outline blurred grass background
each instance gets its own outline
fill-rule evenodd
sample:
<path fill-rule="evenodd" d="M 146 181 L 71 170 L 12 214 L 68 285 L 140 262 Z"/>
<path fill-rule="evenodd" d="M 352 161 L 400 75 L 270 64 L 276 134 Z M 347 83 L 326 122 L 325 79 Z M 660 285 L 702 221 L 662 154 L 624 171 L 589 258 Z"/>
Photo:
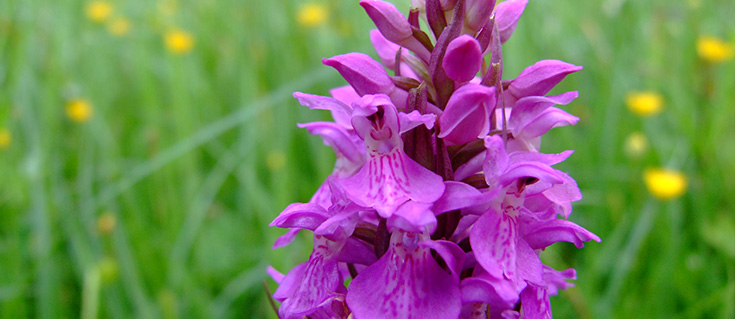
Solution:
<path fill-rule="evenodd" d="M 306 3 L 293 0 L 263 1 L 112 0 L 101 5 L 82 1 L 2 0 L 0 10 L 0 318 L 275 318 L 262 289 L 268 263 L 283 271 L 308 258 L 310 244 L 305 235 L 289 247 L 273 251 L 269 247 L 283 231 L 266 226 L 289 202 L 306 201 L 331 170 L 334 157 L 319 139 L 297 128 L 295 123 L 327 118 L 328 114 L 308 111 L 289 96 L 293 90 L 325 95 L 328 89 L 345 83 L 336 72 L 320 64 L 322 58 L 357 50 L 374 55 L 367 36 L 372 24 L 355 1 L 318 1 L 315 21 L 298 19 Z M 579 277 L 576 286 L 551 299 L 556 318 L 735 318 L 735 65 L 731 58 L 717 63 L 697 55 L 697 40 L 708 34 L 731 45 L 735 39 L 735 3 L 729 0 L 645 1 L 606 0 L 568 1 L 532 0 L 504 52 L 507 79 L 539 59 L 561 59 L 586 68 L 563 81 L 557 91 L 580 90 L 580 97 L 566 109 L 582 119 L 578 126 L 554 130 L 544 139 L 543 152 L 576 149 L 575 154 L 559 167 L 577 179 L 585 198 L 576 204 L 572 219 L 603 238 L 579 251 L 570 244 L 557 244 L 542 254 L 546 263 L 558 269 L 576 267 Z M 666 201 L 650 196 L 642 176 L 648 167 L 667 167 L 683 173 L 689 185 L 683 196 Z M 639 91 L 652 92 L 663 100 L 661 113 L 642 118 L 624 106 L 627 94 Z M 637 132 L 633 147 L 628 136 Z M 405 10 L 409 1 L 396 1 Z"/>

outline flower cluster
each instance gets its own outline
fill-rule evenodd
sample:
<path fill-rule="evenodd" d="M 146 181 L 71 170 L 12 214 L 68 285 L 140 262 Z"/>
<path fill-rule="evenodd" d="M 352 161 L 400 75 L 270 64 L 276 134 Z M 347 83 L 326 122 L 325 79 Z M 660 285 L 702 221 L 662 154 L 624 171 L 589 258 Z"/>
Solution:
<path fill-rule="evenodd" d="M 572 285 L 566 281 L 576 277 L 573 269 L 558 271 L 543 264 L 538 256 L 547 246 L 563 240 L 583 248 L 583 242 L 600 238 L 568 220 L 572 202 L 582 198 L 574 179 L 552 167 L 566 159 L 573 151 L 545 155 L 539 151 L 541 136 L 554 127 L 576 124 L 579 119 L 555 106 L 568 104 L 578 96 L 576 91 L 547 97 L 547 93 L 566 76 L 582 68 L 557 60 L 542 60 L 522 71 L 515 79 L 502 80 L 503 62 L 501 47 L 511 36 L 528 0 L 507 0 L 496 5 L 494 0 L 415 0 L 407 18 L 387 1 L 363 0 L 359 3 L 378 27 L 369 34 L 381 62 L 361 53 L 349 53 L 322 60 L 338 71 L 350 85 L 333 89 L 330 98 L 298 92 L 293 95 L 305 107 L 330 111 L 335 121 L 299 124 L 333 148 L 337 156 L 334 170 L 308 203 L 291 203 L 270 225 L 290 229 L 274 243 L 274 248 L 288 245 L 302 228 L 313 232 L 313 250 L 308 260 L 284 275 L 269 267 L 269 273 L 280 285 L 272 297 L 280 302 L 280 318 L 497 318 L 551 318 L 549 296 Z M 431 30 L 421 31 L 421 18 Z"/>

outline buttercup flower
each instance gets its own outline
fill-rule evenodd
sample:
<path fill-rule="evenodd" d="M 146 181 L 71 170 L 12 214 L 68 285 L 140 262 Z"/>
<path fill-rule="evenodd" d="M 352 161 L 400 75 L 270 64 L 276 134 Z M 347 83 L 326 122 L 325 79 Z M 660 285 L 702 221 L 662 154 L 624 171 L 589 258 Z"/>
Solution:
<path fill-rule="evenodd" d="M 89 19 L 95 22 L 101 22 L 105 21 L 109 17 L 110 17 L 113 11 L 113 7 L 112 4 L 106 1 L 93 1 L 86 5 L 85 11 Z"/>
<path fill-rule="evenodd" d="M 728 43 L 718 38 L 710 36 L 701 36 L 697 41 L 697 52 L 700 57 L 701 58 L 709 62 L 716 63 L 723 62 L 732 59 L 735 55 L 735 47 L 732 43 Z"/>
<path fill-rule="evenodd" d="M 169 32 L 165 35 L 165 44 L 168 51 L 174 54 L 182 54 L 187 53 L 193 49 L 194 44 L 194 40 L 193 36 L 189 33 L 185 31 L 176 29 Z"/>
<path fill-rule="evenodd" d="M 66 113 L 69 119 L 75 122 L 79 123 L 83 123 L 88 121 L 91 117 L 93 112 L 92 107 L 89 101 L 80 98 L 69 101 L 66 106 Z"/>
<path fill-rule="evenodd" d="M 539 256 L 546 247 L 564 240 L 581 249 L 586 241 L 601 241 L 597 236 L 568 220 L 574 202 L 582 197 L 574 178 L 553 167 L 573 154 L 572 150 L 550 155 L 540 152 L 541 137 L 550 129 L 576 124 L 580 119 L 561 109 L 580 94 L 575 91 L 549 96 L 548 92 L 567 76 L 582 69 L 578 66 L 557 60 L 543 60 L 523 70 L 516 78 L 503 79 L 502 44 L 509 40 L 528 1 L 506 0 L 495 6 L 494 0 L 412 0 L 414 8 L 406 17 L 392 3 L 376 0 L 363 0 L 359 3 L 377 26 L 369 35 L 380 62 L 363 53 L 349 53 L 322 60 L 324 64 L 334 68 L 349 85 L 332 89 L 329 97 L 294 92 L 299 103 L 313 110 L 329 111 L 334 121 L 298 124 L 312 134 L 317 135 L 336 152 L 335 168 L 308 202 L 288 205 L 270 225 L 288 229 L 272 246 L 278 248 L 288 245 L 301 230 L 312 232 L 314 245 L 309 259 L 283 274 L 270 267 L 267 271 L 279 285 L 272 298 L 282 303 L 278 311 L 280 318 L 425 318 L 432 319 L 487 318 L 551 318 L 550 297 L 572 285 L 566 281 L 577 279 L 574 269 L 557 271 L 543 264 Z M 420 18 L 427 22 L 429 30 L 421 30 Z"/>
<path fill-rule="evenodd" d="M 628 94 L 625 100 L 627 106 L 632 113 L 642 117 L 648 117 L 660 113 L 663 108 L 663 99 L 660 94 L 650 91 L 645 92 L 633 92 Z"/>
<path fill-rule="evenodd" d="M 0 129 L 0 149 L 4 149 L 8 148 L 11 144 L 12 140 L 12 136 L 10 132 L 7 128 L 4 128 Z"/>
<path fill-rule="evenodd" d="M 684 194 L 687 188 L 687 179 L 685 175 L 678 171 L 668 169 L 656 168 L 650 168 L 645 170 L 644 175 L 644 182 L 650 193 L 655 197 L 662 200 L 667 200 L 677 198 Z"/>
<path fill-rule="evenodd" d="M 318 26 L 323 24 L 327 21 L 328 15 L 328 11 L 326 7 L 322 4 L 316 3 L 308 3 L 301 6 L 298 11 L 297 15 L 297 19 L 298 23 L 304 26 L 309 27 L 313 27 Z"/>

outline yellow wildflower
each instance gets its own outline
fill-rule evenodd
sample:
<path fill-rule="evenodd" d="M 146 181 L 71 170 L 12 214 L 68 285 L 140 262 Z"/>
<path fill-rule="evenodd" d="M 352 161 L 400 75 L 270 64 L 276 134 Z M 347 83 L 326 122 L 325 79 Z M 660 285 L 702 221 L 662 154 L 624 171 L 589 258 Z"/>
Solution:
<path fill-rule="evenodd" d="M 124 36 L 129 32 L 130 28 L 130 23 L 126 18 L 122 17 L 116 17 L 109 22 L 107 26 L 110 33 L 117 36 Z"/>
<path fill-rule="evenodd" d="M 0 129 L 0 149 L 5 149 L 9 147 L 12 142 L 12 136 L 9 130 L 5 128 L 1 128 L 3 129 Z"/>
<path fill-rule="evenodd" d="M 83 99 L 75 99 L 68 102 L 66 106 L 66 113 L 69 118 L 73 121 L 79 123 L 87 122 L 91 118 L 92 114 L 92 109 L 91 105 L 87 100 Z"/>
<path fill-rule="evenodd" d="M 284 153 L 280 151 L 271 151 L 266 157 L 266 164 L 268 168 L 272 171 L 276 171 L 279 170 L 285 166 L 286 162 L 286 157 Z"/>
<path fill-rule="evenodd" d="M 311 3 L 307 3 L 299 8 L 297 15 L 297 19 L 298 23 L 304 26 L 309 27 L 313 27 L 321 25 L 325 23 L 327 19 L 328 14 L 327 9 L 323 4 Z"/>
<path fill-rule="evenodd" d="M 94 1 L 87 4 L 86 9 L 86 13 L 89 19 L 95 22 L 102 22 L 106 20 L 113 12 L 113 8 L 112 4 L 106 1 Z"/>
<path fill-rule="evenodd" d="M 650 193 L 655 197 L 662 200 L 666 200 L 679 197 L 684 194 L 687 188 L 687 178 L 682 172 L 667 169 L 655 168 L 648 168 L 644 173 L 644 181 Z"/>
<path fill-rule="evenodd" d="M 643 155 L 647 151 L 648 147 L 648 139 L 643 133 L 639 132 L 632 132 L 626 139 L 624 146 L 624 150 L 627 155 L 632 158 L 637 158 Z"/>
<path fill-rule="evenodd" d="M 712 36 L 701 36 L 697 41 L 697 51 L 700 58 L 713 63 L 723 62 L 733 58 L 735 55 L 735 49 L 733 48 L 733 44 L 728 43 Z"/>
<path fill-rule="evenodd" d="M 626 97 L 626 103 L 631 112 L 639 116 L 646 117 L 654 115 L 660 112 L 663 107 L 663 99 L 661 95 L 655 92 L 647 91 L 649 92 L 635 92 L 629 93 Z"/>
<path fill-rule="evenodd" d="M 178 54 L 183 54 L 188 52 L 192 50 L 194 45 L 194 39 L 192 35 L 185 31 L 181 30 L 175 30 L 168 32 L 165 36 L 165 43 L 167 48 L 171 53 Z"/>
<path fill-rule="evenodd" d="M 110 212 L 104 212 L 97 220 L 97 226 L 98 232 L 102 235 L 107 235 L 111 234 L 114 230 L 116 226 L 116 219 L 114 214 Z"/>

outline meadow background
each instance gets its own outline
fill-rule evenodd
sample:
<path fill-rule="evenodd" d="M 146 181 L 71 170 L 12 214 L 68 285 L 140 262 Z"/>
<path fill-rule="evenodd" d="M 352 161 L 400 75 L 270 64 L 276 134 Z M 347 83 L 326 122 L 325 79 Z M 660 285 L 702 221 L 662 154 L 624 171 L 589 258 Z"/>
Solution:
<path fill-rule="evenodd" d="M 283 231 L 266 226 L 288 203 L 307 200 L 331 170 L 334 159 L 330 149 L 295 124 L 327 118 L 326 112 L 308 111 L 289 96 L 293 90 L 325 95 L 329 88 L 344 84 L 337 72 L 321 64 L 322 58 L 353 51 L 373 53 L 367 35 L 373 25 L 355 1 L 314 1 L 320 9 L 302 18 L 305 2 L 292 0 L 257 1 L 213 0 L 111 0 L 100 8 L 84 1 L 1 0 L 0 5 L 0 318 L 276 318 L 266 300 L 263 283 L 277 287 L 263 272 L 269 263 L 283 272 L 308 258 L 310 244 L 305 235 L 289 247 L 271 251 L 270 246 Z M 735 62 L 726 54 L 722 62 L 698 54 L 697 42 L 705 36 L 714 36 L 731 47 L 735 39 L 735 2 L 728 0 L 605 0 L 571 1 L 531 0 L 515 33 L 504 48 L 506 77 L 512 77 L 539 59 L 561 59 L 586 68 L 564 80 L 555 91 L 580 90 L 580 97 L 565 109 L 582 118 L 577 126 L 552 130 L 544 140 L 542 152 L 576 149 L 575 155 L 559 166 L 577 180 L 585 198 L 576 204 L 571 219 L 603 238 L 579 251 L 570 244 L 556 244 L 542 255 L 546 263 L 558 269 L 576 267 L 579 276 L 576 286 L 551 299 L 556 318 L 735 318 Z M 684 174 L 688 186 L 683 195 L 666 200 L 651 196 L 642 178 L 647 168 L 667 167 Z M 644 118 L 626 107 L 626 96 L 639 91 L 650 92 L 662 100 L 661 112 Z M 395 1 L 406 12 L 409 0 Z"/>

